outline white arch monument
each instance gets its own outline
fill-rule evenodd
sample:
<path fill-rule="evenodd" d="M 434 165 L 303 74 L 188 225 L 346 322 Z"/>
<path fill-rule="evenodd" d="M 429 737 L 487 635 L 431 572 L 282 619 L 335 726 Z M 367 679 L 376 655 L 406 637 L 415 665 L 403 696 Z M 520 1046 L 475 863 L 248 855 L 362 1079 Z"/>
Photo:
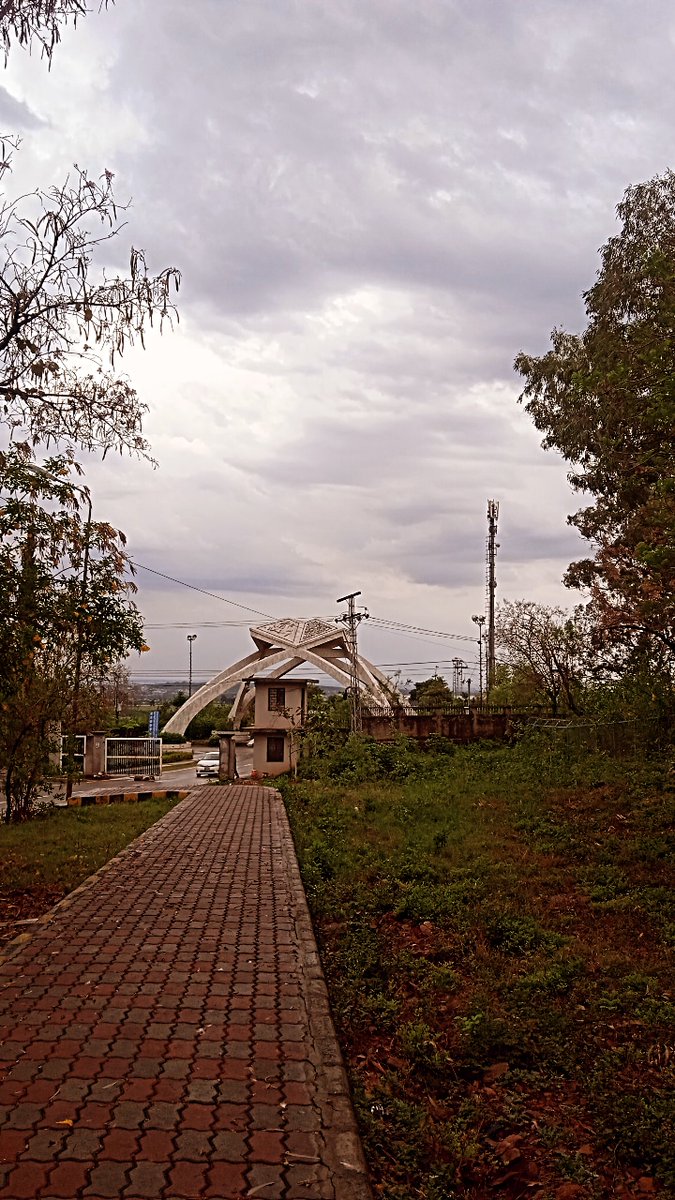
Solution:
<path fill-rule="evenodd" d="M 235 725 L 250 696 L 249 680 L 256 674 L 269 671 L 270 678 L 280 678 L 305 662 L 326 673 L 344 688 L 350 687 L 350 658 L 344 630 L 320 618 L 305 619 L 283 618 L 265 625 L 250 627 L 250 633 L 257 649 L 219 673 L 192 695 L 170 719 L 164 727 L 164 732 L 184 733 L 191 720 L 211 702 L 236 683 L 239 687 L 230 715 Z M 357 660 L 358 676 L 365 702 L 377 706 L 389 706 L 393 700 L 400 700 L 395 688 L 379 669 L 359 654 Z"/>

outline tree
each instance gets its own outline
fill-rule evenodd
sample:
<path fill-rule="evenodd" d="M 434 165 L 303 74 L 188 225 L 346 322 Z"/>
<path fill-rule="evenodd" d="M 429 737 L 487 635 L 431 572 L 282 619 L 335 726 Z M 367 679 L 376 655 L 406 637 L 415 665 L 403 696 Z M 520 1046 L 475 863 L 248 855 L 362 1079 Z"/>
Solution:
<path fill-rule="evenodd" d="M 6 64 L 13 41 L 30 50 L 35 42 L 40 46 L 42 54 L 50 61 L 55 47 L 61 39 L 61 33 L 70 21 L 74 26 L 78 19 L 87 13 L 87 0 L 0 0 L 0 35 L 3 44 Z M 100 7 L 106 7 L 115 0 L 101 0 Z"/>
<path fill-rule="evenodd" d="M 221 730 L 229 727 L 229 715 L 232 703 L 220 698 L 211 702 L 199 713 L 192 719 L 185 732 L 185 736 L 189 739 L 209 739 L 215 730 Z"/>
<path fill-rule="evenodd" d="M 96 685 L 90 699 L 90 715 L 99 714 L 100 723 L 93 727 L 100 728 L 118 724 L 122 715 L 128 711 L 135 699 L 128 668 L 124 665 L 118 662 L 107 668 Z"/>
<path fill-rule="evenodd" d="M 454 701 L 454 697 L 445 679 L 438 676 L 434 676 L 426 680 L 418 682 L 410 693 L 410 702 L 420 708 L 439 708 L 451 705 Z"/>
<path fill-rule="evenodd" d="M 77 167 L 61 186 L 0 202 L 0 423 L 9 427 L 11 437 L 19 431 L 33 442 L 53 443 L 65 440 L 89 450 L 124 450 L 145 455 L 149 449 L 140 429 L 145 408 L 127 378 L 116 373 L 116 363 L 126 347 L 144 339 L 145 328 L 156 324 L 160 328 L 176 314 L 170 295 L 179 289 L 180 273 L 169 267 L 155 277 L 149 276 L 143 251 L 132 248 L 128 278 L 94 271 L 93 257 L 120 232 L 119 215 L 126 210 L 115 202 L 112 173 L 106 171 L 97 181 Z M 8 171 L 11 161 L 9 142 L 4 142 L 0 178 Z M 98 232 L 90 232 L 90 223 L 99 226 Z"/>
<path fill-rule="evenodd" d="M 622 229 L 601 249 L 601 264 L 595 284 L 584 295 L 588 324 L 579 336 L 555 328 L 551 336 L 551 349 L 541 358 L 519 353 L 514 365 L 526 381 L 520 398 L 538 429 L 545 433 L 543 447 L 556 448 L 573 466 L 568 479 L 575 488 L 593 497 L 595 502 L 567 518 L 593 545 L 595 556 L 570 564 L 564 582 L 589 590 L 599 645 L 623 645 L 632 649 L 658 644 L 667 651 L 672 666 L 675 655 L 675 263 L 675 173 L 671 171 L 627 190 L 617 210 Z"/>
<path fill-rule="evenodd" d="M 77 715 L 80 691 L 134 649 L 143 649 L 141 618 L 129 596 L 136 589 L 125 576 L 129 566 L 122 535 L 106 523 L 90 520 L 89 493 L 72 480 L 78 468 L 70 455 L 54 456 L 39 466 L 24 443 L 0 453 L 0 590 L 3 620 L 0 624 L 0 763 L 5 770 L 6 821 L 25 820 L 30 814 L 38 794 L 55 770 L 52 759 L 58 748 L 56 733 L 59 722 L 72 723 Z M 81 513 L 86 504 L 89 513 L 84 521 Z"/>
<path fill-rule="evenodd" d="M 506 653 L 515 677 L 521 689 L 530 691 L 532 697 L 541 696 L 549 703 L 555 716 L 562 710 L 581 713 L 588 660 L 588 640 L 582 611 L 577 611 L 572 617 L 559 608 L 550 607 L 529 601 L 520 600 L 513 602 L 505 602 L 498 607 L 495 625 L 497 643 Z"/>

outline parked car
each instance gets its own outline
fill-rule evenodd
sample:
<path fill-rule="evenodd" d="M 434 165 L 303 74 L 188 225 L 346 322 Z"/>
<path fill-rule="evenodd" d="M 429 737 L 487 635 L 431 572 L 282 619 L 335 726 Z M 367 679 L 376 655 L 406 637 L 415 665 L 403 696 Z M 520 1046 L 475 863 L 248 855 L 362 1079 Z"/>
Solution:
<path fill-rule="evenodd" d="M 206 755 L 197 762 L 197 768 L 196 772 L 197 776 L 201 776 L 218 775 L 220 757 L 219 750 L 206 752 Z"/>

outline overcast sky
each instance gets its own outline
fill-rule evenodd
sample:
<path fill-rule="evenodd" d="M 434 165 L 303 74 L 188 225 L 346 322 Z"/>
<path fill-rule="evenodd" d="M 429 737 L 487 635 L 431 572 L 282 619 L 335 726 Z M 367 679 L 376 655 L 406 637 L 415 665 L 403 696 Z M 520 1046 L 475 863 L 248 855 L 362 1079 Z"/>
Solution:
<path fill-rule="evenodd" d="M 130 244 L 145 248 L 152 270 L 175 264 L 183 273 L 180 328 L 125 358 L 125 368 L 150 409 L 145 429 L 160 467 L 118 458 L 89 468 L 97 514 L 126 530 L 132 555 L 140 563 L 273 616 L 335 614 L 335 597 L 358 588 L 373 615 L 469 636 L 484 605 L 486 500 L 500 500 L 498 596 L 567 604 L 577 600 L 559 584 L 563 569 L 584 548 L 564 519 L 581 503 L 567 485 L 565 464 L 539 448 L 539 436 L 520 407 L 512 360 L 519 349 L 542 353 L 555 324 L 578 330 L 583 324 L 582 292 L 594 281 L 598 248 L 614 230 L 614 208 L 626 187 L 673 166 L 675 14 L 666 0 L 501 0 L 119 0 L 66 35 L 51 67 L 15 49 L 0 86 L 0 126 L 23 135 L 15 185 L 47 187 L 77 162 L 91 172 L 114 171 L 117 196 L 134 200 L 117 252 L 122 269 Z M 185 677 L 188 628 L 152 628 L 183 621 L 196 631 L 195 670 L 202 678 L 249 650 L 247 613 L 139 570 L 139 598 L 152 651 L 131 669 Z M 423 677 L 455 654 L 475 655 L 467 643 L 394 636 L 363 625 L 362 647 L 375 661 L 432 664 L 403 668 L 404 677 Z M 239 628 L 206 627 L 215 621 L 243 621 Z"/>

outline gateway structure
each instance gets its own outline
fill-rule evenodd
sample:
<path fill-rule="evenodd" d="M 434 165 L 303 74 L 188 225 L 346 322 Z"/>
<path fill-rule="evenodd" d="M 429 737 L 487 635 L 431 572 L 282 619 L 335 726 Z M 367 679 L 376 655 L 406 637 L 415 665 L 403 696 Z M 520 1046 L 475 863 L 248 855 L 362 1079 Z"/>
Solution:
<path fill-rule="evenodd" d="M 164 732 L 184 733 L 191 720 L 211 702 L 235 684 L 239 685 L 230 716 L 236 728 L 255 688 L 254 680 L 263 674 L 269 680 L 280 679 L 296 668 L 306 663 L 324 672 L 344 688 L 349 688 L 351 657 L 344 630 L 321 618 L 303 619 L 285 618 L 260 626 L 252 626 L 249 631 L 257 649 L 219 673 L 190 697 L 165 725 Z M 387 706 L 400 698 L 385 675 L 362 655 L 356 655 L 356 666 L 359 683 L 365 703 L 375 707 Z"/>

